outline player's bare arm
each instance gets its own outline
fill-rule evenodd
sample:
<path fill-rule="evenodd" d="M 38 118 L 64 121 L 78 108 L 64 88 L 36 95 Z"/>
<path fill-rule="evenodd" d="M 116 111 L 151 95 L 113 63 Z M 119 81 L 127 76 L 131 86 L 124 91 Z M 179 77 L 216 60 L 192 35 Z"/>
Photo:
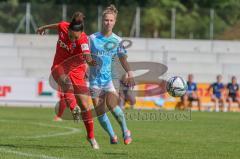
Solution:
<path fill-rule="evenodd" d="M 58 23 L 54 23 L 56 24 L 51 24 L 42 26 L 38 28 L 36 32 L 41 35 L 45 34 L 45 30 L 50 29 L 57 29 L 58 27 Z"/>
<path fill-rule="evenodd" d="M 127 56 L 121 56 L 123 57 L 119 57 L 119 59 L 121 63 L 122 66 L 127 73 L 127 77 L 126 81 L 124 81 L 128 86 L 132 87 L 136 84 L 135 83 L 133 76 L 133 72 L 131 70 L 129 65 L 127 61 Z"/>

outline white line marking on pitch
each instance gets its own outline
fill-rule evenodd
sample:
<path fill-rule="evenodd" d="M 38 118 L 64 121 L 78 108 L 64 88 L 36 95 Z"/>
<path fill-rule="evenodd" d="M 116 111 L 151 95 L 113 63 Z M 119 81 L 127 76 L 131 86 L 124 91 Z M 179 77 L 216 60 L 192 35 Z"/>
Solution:
<path fill-rule="evenodd" d="M 31 122 L 30 123 L 26 123 L 24 124 L 29 124 L 41 126 L 56 128 L 61 128 L 70 130 L 69 132 L 65 132 L 52 134 L 40 135 L 26 137 L 20 136 L 8 137 L 10 138 L 14 138 L 31 139 L 45 138 L 52 137 L 67 135 L 70 135 L 75 133 L 80 132 L 80 129 L 69 127 L 65 127 L 53 125 L 40 123 L 41 122 L 37 123 Z M 15 151 L 8 149 L 4 148 L 0 148 L 0 151 L 7 153 L 10 153 L 22 156 L 32 157 L 36 158 L 47 159 L 61 159 L 57 157 L 55 157 L 44 155 L 39 155 L 28 153 L 21 151 Z M 0 122 L 13 122 L 15 121 L 4 120 L 0 120 Z"/>
<path fill-rule="evenodd" d="M 36 125 L 48 127 L 55 128 L 61 128 L 71 130 L 68 132 L 62 132 L 51 134 L 41 135 L 31 136 L 19 137 L 17 138 L 32 139 L 44 138 L 53 137 L 59 136 L 70 135 L 81 131 L 80 130 L 80 129 L 68 127 L 56 126 L 48 124 L 38 123 L 31 123 L 29 124 L 34 124 Z"/>
<path fill-rule="evenodd" d="M 30 136 L 17 136 L 7 137 L 10 139 L 15 138 L 30 139 L 46 138 L 51 137 L 61 136 L 74 134 L 75 133 L 80 132 L 80 129 L 76 128 L 68 127 L 59 126 L 47 124 L 40 123 L 28 122 L 24 123 L 26 124 L 37 125 L 42 126 L 54 128 L 61 128 L 71 130 L 68 132 L 62 132 L 51 134 L 40 135 Z M 7 120 L 0 120 L 0 122 L 10 122 Z"/>
<path fill-rule="evenodd" d="M 1 151 L 5 153 L 10 153 L 22 156 L 31 157 L 45 159 L 61 159 L 57 157 L 55 157 L 44 155 L 39 155 L 28 153 L 23 152 L 19 151 L 15 151 L 4 148 L 0 148 L 0 152 Z"/>

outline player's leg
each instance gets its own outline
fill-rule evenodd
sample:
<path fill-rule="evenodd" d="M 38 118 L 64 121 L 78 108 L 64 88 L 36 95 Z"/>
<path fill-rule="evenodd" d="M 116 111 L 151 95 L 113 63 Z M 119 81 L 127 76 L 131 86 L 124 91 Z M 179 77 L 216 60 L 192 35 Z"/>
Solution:
<path fill-rule="evenodd" d="M 119 99 L 117 98 L 119 98 L 117 93 L 115 92 L 117 91 L 108 91 L 106 97 L 106 103 L 108 107 L 111 111 L 111 112 L 114 116 L 117 121 L 120 125 L 123 135 L 124 139 L 124 142 L 126 145 L 131 143 L 132 142 L 131 133 L 129 129 L 128 130 L 127 125 L 124 113 L 122 109 L 117 105 Z M 111 88 L 110 90 L 112 90 Z M 113 88 L 114 90 L 114 87 Z"/>
<path fill-rule="evenodd" d="M 65 109 L 67 106 L 66 101 L 65 103 L 64 95 L 61 95 L 60 97 L 59 106 L 59 110 L 57 116 L 61 118 Z"/>
<path fill-rule="evenodd" d="M 180 110 L 182 110 L 184 107 L 184 98 L 183 97 L 185 96 L 181 96 L 180 98 L 180 102 L 177 103 L 175 107 L 175 109 Z"/>
<path fill-rule="evenodd" d="M 120 107 L 120 108 L 124 110 L 125 109 L 126 99 L 124 93 L 124 89 L 123 91 L 124 86 L 121 80 L 117 79 L 113 79 L 113 81 L 114 87 L 119 94 L 119 99 L 118 104 Z"/>
<path fill-rule="evenodd" d="M 59 88 L 58 92 L 60 100 L 56 103 L 55 107 L 55 111 L 56 115 L 54 117 L 53 121 L 62 121 L 62 118 L 61 118 L 64 111 L 66 107 L 66 104 L 63 103 L 62 105 L 63 95 L 64 97 L 63 92 L 62 94 Z M 57 111 L 56 109 L 57 107 Z"/>
<path fill-rule="evenodd" d="M 125 109 L 125 100 L 126 102 L 124 94 L 122 90 L 120 90 L 119 93 L 119 107 L 120 105 L 121 109 Z"/>
<path fill-rule="evenodd" d="M 229 96 L 227 99 L 228 107 L 228 111 L 230 112 L 232 107 L 233 99 Z"/>
<path fill-rule="evenodd" d="M 220 97 L 219 102 L 220 100 L 221 110 L 223 112 L 227 112 L 227 106 L 225 97 L 221 96 L 223 97 Z"/>
<path fill-rule="evenodd" d="M 187 94 L 186 94 L 182 97 L 183 103 L 183 109 L 186 109 L 188 106 L 188 98 L 189 98 Z"/>
<path fill-rule="evenodd" d="M 219 112 L 219 102 L 218 98 L 214 95 L 213 95 L 211 100 L 214 102 L 214 107 L 216 112 Z"/>
<path fill-rule="evenodd" d="M 197 100 L 198 110 L 201 111 L 202 109 L 202 103 L 200 98 L 198 97 L 195 99 Z"/>
<path fill-rule="evenodd" d="M 201 111 L 201 101 L 198 95 L 196 94 L 192 94 L 191 99 L 190 97 L 191 102 L 196 101 L 197 103 L 198 111 Z"/>
<path fill-rule="evenodd" d="M 56 116 L 55 117 L 55 121 L 59 120 L 59 118 L 60 120 L 67 106 L 68 107 L 69 107 L 71 111 L 72 111 L 77 104 L 76 101 L 74 94 L 69 94 L 69 93 L 65 95 L 65 94 L 60 91 L 60 101 L 58 103 L 58 112 Z M 67 105 L 66 100 L 68 101 L 69 106 Z"/>
<path fill-rule="evenodd" d="M 68 107 L 70 107 L 71 111 L 75 106 L 74 103 L 76 104 L 76 102 L 72 102 L 74 101 L 71 99 L 74 99 L 74 90 L 70 77 L 65 72 L 66 69 L 62 66 L 60 65 L 53 68 L 51 73 L 53 78 L 57 84 L 58 86 L 58 91 L 59 89 L 64 96 L 65 97 L 63 97 Z"/>
<path fill-rule="evenodd" d="M 192 106 L 194 99 L 193 97 L 189 97 L 188 99 L 188 103 L 189 103 L 187 108 L 190 109 L 192 109 Z"/>
<path fill-rule="evenodd" d="M 98 120 L 101 126 L 108 134 L 110 138 L 110 143 L 112 144 L 116 144 L 118 143 L 117 136 L 116 136 L 111 124 L 111 123 L 107 115 L 105 107 L 105 93 L 99 88 L 94 87 L 90 89 L 92 90 L 91 91 L 92 99 L 95 111 L 97 115 Z"/>
<path fill-rule="evenodd" d="M 119 101 L 119 105 L 122 109 L 122 106 L 124 106 L 126 102 L 130 104 L 130 108 L 133 109 L 135 104 L 136 104 L 136 101 L 135 96 L 133 92 L 130 87 L 126 86 L 123 82 L 124 81 L 119 81 L 119 86 L 115 84 L 114 85 L 115 90 L 118 92 L 119 92 L 119 97 L 120 103 Z M 114 84 L 114 79 L 113 82 Z"/>
<path fill-rule="evenodd" d="M 240 107 L 240 100 L 237 96 L 236 94 L 236 96 L 232 96 L 231 99 L 232 99 L 232 103 L 236 103 L 239 109 Z"/>
<path fill-rule="evenodd" d="M 79 120 L 79 116 L 80 108 L 78 107 L 76 107 L 76 102 L 72 102 L 75 100 L 74 93 L 74 88 L 71 80 L 69 76 L 70 75 L 65 74 L 64 71 L 63 72 L 60 66 L 59 67 L 52 70 L 52 75 L 55 81 L 58 85 L 58 86 L 61 90 L 61 91 L 64 95 L 65 104 L 69 107 L 72 113 L 74 120 Z"/>
<path fill-rule="evenodd" d="M 87 133 L 87 138 L 90 143 L 94 149 L 99 149 L 99 146 L 95 139 L 94 134 L 94 123 L 92 115 L 91 110 L 88 103 L 89 94 L 89 89 L 85 80 L 85 75 L 86 71 L 84 65 L 83 67 L 79 67 L 79 68 L 75 70 L 70 72 L 69 75 L 70 78 L 74 88 L 74 93 L 76 101 L 81 110 L 81 114 Z M 73 110 L 75 111 L 78 107 L 75 107 Z"/>
<path fill-rule="evenodd" d="M 87 138 L 90 143 L 94 149 L 99 149 L 99 146 L 95 139 L 94 134 L 94 123 L 91 111 L 88 106 L 88 96 L 86 95 L 75 94 L 77 102 L 81 109 L 81 113 L 82 119 L 84 123 L 87 133 Z"/>
<path fill-rule="evenodd" d="M 54 121 L 62 121 L 62 118 L 61 118 L 63 114 L 66 107 L 67 107 L 66 103 L 64 99 L 64 94 L 62 93 L 60 94 L 60 98 L 59 102 L 57 102 L 56 106 L 58 107 L 58 111 L 54 118 Z"/>
<path fill-rule="evenodd" d="M 191 107 L 193 102 L 197 102 L 197 105 L 198 111 L 201 111 L 201 103 L 200 99 L 196 96 L 193 96 L 189 98 L 190 103 L 191 101 Z"/>
<path fill-rule="evenodd" d="M 236 101 L 238 105 L 239 111 L 240 113 L 240 98 L 238 97 L 236 97 Z"/>
<path fill-rule="evenodd" d="M 126 100 L 130 105 L 131 109 L 134 109 L 134 105 L 136 104 L 136 99 L 134 94 L 132 90 L 130 90 L 130 88 L 124 92 Z"/>

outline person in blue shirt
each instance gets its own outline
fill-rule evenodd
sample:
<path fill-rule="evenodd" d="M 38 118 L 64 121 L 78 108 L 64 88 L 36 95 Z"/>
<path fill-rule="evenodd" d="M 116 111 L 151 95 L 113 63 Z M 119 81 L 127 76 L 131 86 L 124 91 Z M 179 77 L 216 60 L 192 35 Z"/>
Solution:
<path fill-rule="evenodd" d="M 110 138 L 110 143 L 115 144 L 119 142 L 106 113 L 105 106 L 106 105 L 121 126 L 122 134 L 126 145 L 130 144 L 132 141 L 131 133 L 127 126 L 125 116 L 123 111 L 118 105 L 119 98 L 118 93 L 115 88 L 113 83 L 112 70 L 114 66 L 112 63 L 112 59 L 117 57 L 121 63 L 122 66 L 126 72 L 127 77 L 124 82 L 127 86 L 133 87 L 135 83 L 134 84 L 133 74 L 126 59 L 127 59 L 126 52 L 125 48 L 121 45 L 122 39 L 118 36 L 112 31 L 116 21 L 117 17 L 117 10 L 114 5 L 111 5 L 103 11 L 102 18 L 102 31 L 90 35 L 89 39 L 91 51 L 92 58 L 97 62 L 97 66 L 90 67 L 89 81 L 90 85 L 90 91 L 94 107 L 100 123 L 104 130 L 109 134 Z"/>
<path fill-rule="evenodd" d="M 231 82 L 227 84 L 226 89 L 227 87 L 227 97 L 228 107 L 228 111 L 232 110 L 231 109 L 232 103 L 235 102 L 238 104 L 240 110 L 240 105 L 239 90 L 239 86 L 237 82 L 237 78 L 234 76 L 232 76 Z"/>
<path fill-rule="evenodd" d="M 225 104 L 226 100 L 224 94 L 224 84 L 222 82 L 222 77 L 221 75 L 217 75 L 217 81 L 213 83 L 209 86 L 208 91 L 212 90 L 212 95 L 211 100 L 214 102 L 215 106 L 215 111 L 218 112 L 219 112 L 219 106 L 221 109 L 222 112 L 224 110 L 222 109 L 226 106 Z"/>
<path fill-rule="evenodd" d="M 194 81 L 194 77 L 193 74 L 189 74 L 188 77 L 187 85 L 188 87 L 186 94 L 183 96 L 182 96 L 181 100 L 182 104 L 184 107 L 185 108 L 190 107 L 191 109 L 193 101 L 197 101 L 198 110 L 201 111 L 201 101 L 197 93 L 197 85 Z"/>

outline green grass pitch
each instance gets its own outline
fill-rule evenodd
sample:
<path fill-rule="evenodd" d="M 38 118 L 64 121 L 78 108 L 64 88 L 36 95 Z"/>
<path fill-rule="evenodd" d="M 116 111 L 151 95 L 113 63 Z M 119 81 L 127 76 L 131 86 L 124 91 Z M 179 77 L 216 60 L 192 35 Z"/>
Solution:
<path fill-rule="evenodd" d="M 132 135 L 134 140 L 132 144 L 126 146 L 123 143 L 121 132 L 119 126 L 109 113 L 113 126 L 118 135 L 120 142 L 118 145 L 110 145 L 108 136 L 100 126 L 97 120 L 95 120 L 95 136 L 100 146 L 100 150 L 92 150 L 86 139 L 86 135 L 83 123 L 81 122 L 77 124 L 72 121 L 53 122 L 54 110 L 50 108 L 28 108 L 0 107 L 0 159 L 24 159 L 33 158 L 56 159 L 58 158 L 63 159 L 112 159 L 128 158 L 135 159 L 224 159 L 239 159 L 240 155 L 240 113 L 191 112 L 191 120 L 160 120 L 152 121 L 128 120 L 128 125 L 132 132 Z M 145 113 L 156 113 L 156 111 L 145 111 Z"/>

